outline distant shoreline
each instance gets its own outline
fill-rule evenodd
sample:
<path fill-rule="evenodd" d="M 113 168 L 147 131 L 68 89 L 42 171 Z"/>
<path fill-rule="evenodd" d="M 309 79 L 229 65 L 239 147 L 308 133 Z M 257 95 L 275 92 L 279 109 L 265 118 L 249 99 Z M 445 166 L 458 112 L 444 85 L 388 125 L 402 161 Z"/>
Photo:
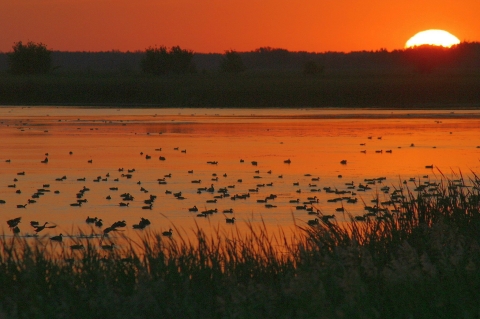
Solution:
<path fill-rule="evenodd" d="M 276 72 L 233 74 L 196 74 L 169 76 L 150 76 L 139 74 L 127 76 L 107 74 L 97 76 L 76 74 L 56 74 L 41 76 L 26 76 L 0 75 L 0 105 L 35 106 L 47 105 L 52 106 L 136 108 L 267 108 L 285 109 L 294 108 L 334 108 L 409 109 L 480 109 L 480 77 L 471 75 L 445 72 L 425 75 L 411 74 L 369 75 L 355 74 L 339 76 L 330 74 L 315 76 L 307 76 L 297 72 Z"/>
<path fill-rule="evenodd" d="M 54 120 L 64 118 L 71 118 L 85 120 L 115 120 L 130 118 L 135 121 L 150 122 L 174 121 L 178 124 L 184 122 L 201 122 L 205 120 L 224 121 L 222 122 L 249 120 L 361 120 L 421 119 L 432 119 L 436 120 L 451 119 L 469 119 L 476 120 L 480 119 L 480 108 L 466 108 L 412 109 L 374 108 L 172 108 L 139 107 L 129 108 L 125 107 L 83 106 L 0 106 L 0 119 L 5 120 L 19 118 L 28 118 L 37 120 L 46 119 Z"/>

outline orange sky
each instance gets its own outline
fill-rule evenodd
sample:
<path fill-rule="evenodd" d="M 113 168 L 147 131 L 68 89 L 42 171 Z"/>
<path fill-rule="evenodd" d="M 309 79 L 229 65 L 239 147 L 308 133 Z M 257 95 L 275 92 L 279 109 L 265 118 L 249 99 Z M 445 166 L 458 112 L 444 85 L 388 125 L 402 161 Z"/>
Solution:
<path fill-rule="evenodd" d="M 312 52 L 374 50 L 382 48 L 390 50 L 403 48 L 406 41 L 417 32 L 427 29 L 443 29 L 455 35 L 462 41 L 480 41 L 480 0 L 451 1 L 415 0 L 390 1 L 382 0 L 211 0 L 0 0 L 0 51 L 9 52 L 14 42 L 27 41 L 44 42 L 51 50 L 72 51 L 143 50 L 149 46 L 162 45 L 169 47 L 175 45 L 198 52 L 223 52 L 228 49 L 248 51 L 264 46 L 287 49 L 293 51 L 308 51 Z"/>

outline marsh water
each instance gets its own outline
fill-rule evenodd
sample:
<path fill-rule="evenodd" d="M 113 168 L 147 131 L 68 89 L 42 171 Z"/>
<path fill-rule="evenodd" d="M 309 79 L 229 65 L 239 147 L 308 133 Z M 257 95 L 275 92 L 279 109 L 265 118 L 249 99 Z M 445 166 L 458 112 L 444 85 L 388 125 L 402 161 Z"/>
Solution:
<path fill-rule="evenodd" d="M 455 179 L 468 176 L 480 170 L 480 110 L 440 110 L 290 109 L 152 109 L 45 107 L 0 107 L 0 199 L 6 202 L 0 205 L 1 222 L 5 235 L 12 235 L 5 221 L 22 216 L 19 236 L 29 236 L 35 233 L 30 221 L 46 222 L 57 227 L 43 230 L 42 234 L 102 234 L 102 229 L 122 219 L 127 223 L 122 234 L 137 237 L 143 230 L 131 229 L 142 217 L 151 220 L 148 229 L 160 231 L 174 230 L 174 234 L 190 238 L 198 227 L 206 232 L 231 233 L 258 226 L 275 231 L 280 228 L 288 232 L 316 217 L 298 206 L 312 207 L 324 214 L 334 214 L 338 221 L 349 220 L 349 216 L 364 215 L 364 207 L 378 196 L 380 200 L 388 200 L 388 194 L 381 189 L 387 185 L 391 190 L 401 187 L 414 189 L 419 183 L 440 181 L 442 175 Z M 85 222 L 87 217 L 100 217 L 105 225 L 101 228 Z M 77 207 L 77 193 L 86 188 L 82 199 L 88 200 Z M 151 195 L 157 196 L 150 209 L 143 208 Z M 124 193 L 132 194 L 133 200 L 126 202 L 119 196 Z M 197 217 L 203 210 L 218 210 L 204 217 Z M 359 190 L 359 184 L 366 185 L 370 179 L 369 190 Z M 40 189 L 45 189 L 38 198 L 31 198 Z M 250 194 L 244 200 L 235 194 Z M 226 218 L 233 218 L 235 223 L 226 224 Z M 357 199 L 356 203 L 347 203 L 348 198 Z M 198 212 L 188 211 L 196 205 Z M 220 188 L 225 188 L 227 193 L 219 193 Z M 215 192 L 204 191 L 212 186 Z M 181 192 L 181 199 L 172 195 Z M 344 212 L 336 211 L 343 206 Z"/>

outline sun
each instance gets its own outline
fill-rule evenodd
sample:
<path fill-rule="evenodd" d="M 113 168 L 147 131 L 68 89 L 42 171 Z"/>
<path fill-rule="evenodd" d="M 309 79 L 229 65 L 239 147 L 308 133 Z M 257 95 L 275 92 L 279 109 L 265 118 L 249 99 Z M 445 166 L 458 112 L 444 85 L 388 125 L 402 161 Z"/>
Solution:
<path fill-rule="evenodd" d="M 410 48 L 417 46 L 426 45 L 432 45 L 437 46 L 450 47 L 456 44 L 460 44 L 460 40 L 449 32 L 442 30 L 431 29 L 429 30 L 423 31 L 416 34 L 407 41 L 405 47 Z"/>

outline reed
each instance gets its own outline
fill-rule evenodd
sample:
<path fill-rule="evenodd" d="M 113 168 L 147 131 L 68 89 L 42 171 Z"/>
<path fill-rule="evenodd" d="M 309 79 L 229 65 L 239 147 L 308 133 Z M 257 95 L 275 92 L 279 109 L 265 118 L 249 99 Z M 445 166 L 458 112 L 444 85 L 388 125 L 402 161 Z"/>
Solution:
<path fill-rule="evenodd" d="M 31 239 L 5 236 L 0 237 L 0 317 L 17 318 L 145 318 L 149 317 L 214 318 L 441 318 L 477 318 L 480 312 L 478 300 L 480 296 L 480 247 L 479 243 L 480 217 L 480 179 L 474 173 L 468 179 L 459 174 L 458 179 L 443 179 L 439 184 L 416 185 L 414 189 L 399 187 L 391 195 L 391 200 L 372 208 L 361 218 L 350 217 L 350 222 L 338 222 L 319 216 L 320 224 L 313 226 L 297 226 L 299 230 L 290 237 L 280 230 L 277 234 L 269 234 L 265 225 L 257 229 L 252 226 L 246 234 L 237 233 L 225 234 L 218 231 L 210 237 L 197 228 L 195 243 L 178 235 L 170 238 L 154 232 L 147 232 L 139 239 L 124 238 L 110 251 L 101 250 L 99 242 L 89 241 L 82 250 L 72 250 L 64 244 L 52 243 L 46 238 Z"/>

